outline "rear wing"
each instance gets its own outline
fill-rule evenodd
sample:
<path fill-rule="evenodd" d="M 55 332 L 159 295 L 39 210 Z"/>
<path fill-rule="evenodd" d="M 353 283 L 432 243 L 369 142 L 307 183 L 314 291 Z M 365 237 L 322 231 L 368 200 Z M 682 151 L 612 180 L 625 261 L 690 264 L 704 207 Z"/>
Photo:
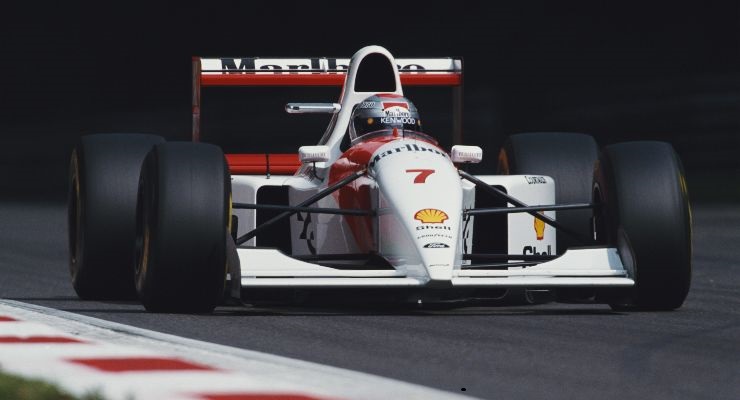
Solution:
<path fill-rule="evenodd" d="M 248 86 L 343 86 L 350 63 L 350 58 L 209 58 L 193 57 L 192 62 L 193 79 L 192 104 L 192 138 L 196 143 L 200 140 L 201 87 Z M 462 140 L 462 105 L 463 71 L 461 58 L 395 58 L 402 86 L 439 86 L 452 88 L 453 102 L 453 142 L 458 145 Z"/>

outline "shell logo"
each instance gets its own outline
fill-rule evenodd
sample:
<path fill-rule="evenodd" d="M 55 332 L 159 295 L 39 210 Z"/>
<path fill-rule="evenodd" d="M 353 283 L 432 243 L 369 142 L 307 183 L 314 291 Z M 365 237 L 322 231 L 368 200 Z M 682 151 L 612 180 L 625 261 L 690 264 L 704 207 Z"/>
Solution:
<path fill-rule="evenodd" d="M 428 208 L 417 211 L 414 216 L 414 219 L 421 221 L 423 223 L 441 223 L 448 219 L 448 215 L 443 211 L 436 209 Z"/>
<path fill-rule="evenodd" d="M 536 235 L 537 240 L 544 240 L 545 223 L 544 221 L 537 217 L 534 217 L 534 228 Z"/>

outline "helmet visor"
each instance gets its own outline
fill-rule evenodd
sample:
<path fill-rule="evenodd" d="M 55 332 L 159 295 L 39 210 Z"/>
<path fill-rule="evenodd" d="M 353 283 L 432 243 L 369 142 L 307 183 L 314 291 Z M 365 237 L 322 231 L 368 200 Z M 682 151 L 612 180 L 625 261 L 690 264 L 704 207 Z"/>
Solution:
<path fill-rule="evenodd" d="M 420 119 L 410 116 L 356 116 L 353 122 L 357 137 L 359 137 L 373 132 L 396 129 L 401 133 L 403 131 L 422 132 L 422 128 Z"/>

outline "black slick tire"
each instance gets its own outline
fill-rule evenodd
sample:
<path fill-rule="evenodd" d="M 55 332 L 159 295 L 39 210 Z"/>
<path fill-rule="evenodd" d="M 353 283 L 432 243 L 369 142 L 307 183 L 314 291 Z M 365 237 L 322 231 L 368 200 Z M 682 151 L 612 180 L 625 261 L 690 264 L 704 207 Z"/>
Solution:
<path fill-rule="evenodd" d="M 121 300 L 135 298 L 134 277 L 134 253 L 136 209 L 139 174 L 142 163 L 149 150 L 156 144 L 165 141 L 161 136 L 141 134 L 100 134 L 84 136 L 80 139 L 73 150 L 70 162 L 68 189 L 68 224 L 69 266 L 73 287 L 80 298 L 91 300 Z"/>
<path fill-rule="evenodd" d="M 223 153 L 219 147 L 201 143 L 174 142 L 155 146 L 147 156 L 141 172 L 137 232 L 136 290 L 146 310 L 156 312 L 207 313 L 223 300 L 226 274 L 226 242 L 229 235 L 228 226 L 230 219 L 230 177 Z"/>
<path fill-rule="evenodd" d="M 499 152 L 498 165 L 498 174 L 507 175 L 542 175 L 552 177 L 556 184 L 556 204 L 577 203 L 589 203 L 591 199 L 591 184 L 594 166 L 598 158 L 599 150 L 595 140 L 590 135 L 574 133 L 550 132 L 516 134 L 509 137 Z M 557 222 L 584 237 L 591 237 L 591 210 L 572 210 L 557 213 Z M 570 247 L 584 245 L 567 235 L 560 234 L 557 238 L 557 254 L 562 254 Z"/>
<path fill-rule="evenodd" d="M 606 290 L 604 298 L 617 310 L 672 310 L 680 307 L 687 296 L 691 279 L 692 231 L 689 198 L 681 162 L 671 145 L 667 143 L 646 141 L 617 144 L 605 147 L 595 170 L 593 184 L 594 202 L 599 205 L 594 221 L 595 235 L 598 243 L 618 248 L 623 263 L 636 283 L 630 290 Z"/>
<path fill-rule="evenodd" d="M 504 175 L 541 175 L 553 177 L 555 184 L 556 204 L 579 203 L 589 203 L 591 200 L 593 168 L 598 158 L 599 148 L 593 137 L 587 134 L 559 132 L 535 132 L 512 135 L 508 138 L 499 152 L 497 173 Z M 557 212 L 557 221 L 571 231 L 578 233 L 582 237 L 592 237 L 591 227 L 592 210 L 585 209 Z M 561 288 L 554 292 L 557 301 L 581 301 L 594 297 L 593 289 Z M 562 255 L 568 248 L 585 244 L 565 234 L 558 234 L 556 254 Z M 525 292 L 520 295 L 518 290 L 512 290 L 511 296 L 517 296 L 531 304 L 531 295 Z"/>

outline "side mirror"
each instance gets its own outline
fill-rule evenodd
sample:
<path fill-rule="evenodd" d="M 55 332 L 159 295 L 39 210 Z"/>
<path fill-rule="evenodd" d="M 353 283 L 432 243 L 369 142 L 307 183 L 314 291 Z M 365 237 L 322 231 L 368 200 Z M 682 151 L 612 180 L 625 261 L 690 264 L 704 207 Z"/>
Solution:
<path fill-rule="evenodd" d="M 341 109 L 341 104 L 335 103 L 288 103 L 285 107 L 286 112 L 292 114 L 334 114 L 338 113 Z"/>
<path fill-rule="evenodd" d="M 478 146 L 474 146 L 454 145 L 451 150 L 451 158 L 453 163 L 477 163 L 481 162 L 483 155 L 482 149 Z"/>
<path fill-rule="evenodd" d="M 318 145 L 316 146 L 301 146 L 299 149 L 299 158 L 302 164 L 308 163 L 323 162 L 327 162 L 330 158 L 330 150 L 328 146 Z"/>

